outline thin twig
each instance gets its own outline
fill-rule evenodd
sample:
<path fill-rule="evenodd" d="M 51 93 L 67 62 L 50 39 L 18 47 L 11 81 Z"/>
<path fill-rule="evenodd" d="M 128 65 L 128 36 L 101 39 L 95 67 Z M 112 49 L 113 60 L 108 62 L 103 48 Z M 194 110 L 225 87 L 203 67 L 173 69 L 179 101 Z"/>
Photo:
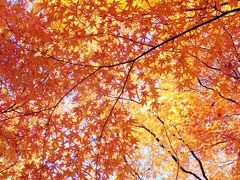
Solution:
<path fill-rule="evenodd" d="M 150 129 L 149 130 L 146 126 L 142 125 L 137 127 L 145 129 L 148 133 L 152 135 L 157 142 L 160 143 L 160 139 L 157 137 L 155 133 L 153 133 Z M 191 171 L 187 170 L 183 167 L 180 165 L 180 169 L 184 172 L 188 174 L 190 174 L 196 178 L 196 179 L 201 180 L 201 179 L 198 175 Z M 167 151 L 170 155 L 173 160 L 177 163 L 178 163 L 178 160 L 176 156 L 172 154 L 168 149 Z M 160 147 L 162 147 L 163 149 L 167 149 L 166 148 L 161 142 Z"/>

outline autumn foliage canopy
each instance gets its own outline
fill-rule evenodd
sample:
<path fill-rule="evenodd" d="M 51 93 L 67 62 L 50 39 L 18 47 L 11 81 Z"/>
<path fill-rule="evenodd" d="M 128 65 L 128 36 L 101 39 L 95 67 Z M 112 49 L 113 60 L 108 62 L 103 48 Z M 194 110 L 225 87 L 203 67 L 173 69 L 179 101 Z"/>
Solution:
<path fill-rule="evenodd" d="M 0 179 L 8 179 L 151 179 L 188 179 L 240 179 L 240 61 L 239 57 L 240 37 L 240 2 L 236 0 L 41 0 L 34 1 L 20 0 L 15 1 L 0 0 Z"/>

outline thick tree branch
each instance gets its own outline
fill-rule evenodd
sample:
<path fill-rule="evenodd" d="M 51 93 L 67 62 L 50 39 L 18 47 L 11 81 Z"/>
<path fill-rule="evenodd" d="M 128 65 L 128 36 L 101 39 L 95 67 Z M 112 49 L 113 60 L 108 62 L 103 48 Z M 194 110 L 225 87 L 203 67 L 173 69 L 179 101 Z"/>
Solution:
<path fill-rule="evenodd" d="M 188 33 L 201 27 L 206 25 L 231 13 L 237 12 L 240 11 L 240 8 L 237 8 L 232 10 L 224 12 L 221 14 L 213 18 L 199 24 L 194 26 L 193 27 L 186 30 L 172 37 L 171 37 L 159 44 L 154 46 L 138 56 L 131 60 L 110 65 L 102 66 L 105 67 L 111 67 L 118 66 L 122 64 L 126 64 L 132 62 L 134 62 L 138 60 L 142 57 L 156 49 L 182 36 Z"/>
<path fill-rule="evenodd" d="M 75 63 L 67 61 L 63 59 L 54 57 L 54 56 L 44 54 L 46 55 L 46 56 L 55 60 L 61 62 L 69 64 L 74 65 L 85 67 L 94 67 L 105 68 L 109 68 L 117 66 L 134 62 L 138 61 L 139 59 L 147 54 L 160 47 L 168 43 L 169 42 L 173 41 L 178 38 L 190 32 L 208 24 L 229 14 L 232 13 L 240 11 L 240 8 L 237 8 L 232 10 L 224 12 L 221 14 L 213 18 L 201 23 L 190 28 L 174 36 L 167 39 L 161 43 L 154 46 L 151 46 L 151 48 L 147 50 L 133 59 L 131 60 L 126 61 L 117 63 L 116 64 L 104 65 L 96 66 L 92 65 L 88 65 L 79 63 Z M 120 36 L 118 36 L 122 38 L 124 37 Z"/>

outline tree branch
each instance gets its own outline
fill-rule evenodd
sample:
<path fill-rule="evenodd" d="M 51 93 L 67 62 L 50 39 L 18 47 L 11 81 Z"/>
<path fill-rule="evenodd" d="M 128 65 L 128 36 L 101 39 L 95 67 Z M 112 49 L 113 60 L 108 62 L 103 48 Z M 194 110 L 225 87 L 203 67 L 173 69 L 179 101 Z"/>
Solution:
<path fill-rule="evenodd" d="M 134 170 L 131 166 L 130 164 L 129 166 L 129 162 L 128 164 L 126 157 L 124 155 L 122 156 L 125 162 L 130 168 L 132 171 L 132 173 L 133 171 L 135 175 L 132 175 L 135 177 L 136 175 L 138 179 L 141 180 L 142 180 L 142 179 L 136 170 Z"/>
<path fill-rule="evenodd" d="M 199 24 L 194 26 L 193 27 L 186 30 L 174 36 L 167 39 L 161 43 L 157 45 L 154 46 L 141 54 L 134 58 L 134 59 L 123 62 L 118 63 L 106 66 L 103 67 L 112 67 L 117 66 L 122 64 L 126 64 L 132 62 L 134 62 L 138 60 L 142 57 L 151 52 L 159 47 L 160 47 L 186 34 L 201 27 L 206 25 L 231 13 L 237 12 L 240 11 L 240 8 L 237 8 L 232 10 L 224 12 L 221 14 L 213 18 Z"/>
<path fill-rule="evenodd" d="M 150 129 L 149 130 L 146 126 L 142 125 L 137 127 L 142 128 L 145 130 L 154 137 L 155 140 L 159 143 L 160 143 L 160 139 L 157 137 L 155 133 L 153 133 Z M 191 171 L 187 170 L 179 164 L 179 168 L 185 173 L 190 174 L 196 178 L 196 179 L 201 180 L 201 178 L 196 174 Z M 167 151 L 170 155 L 173 160 L 177 163 L 179 163 L 179 162 L 176 156 L 172 154 L 168 149 Z M 167 149 L 166 148 L 161 142 L 160 147 L 162 147 L 163 149 Z"/>
<path fill-rule="evenodd" d="M 207 89 L 211 90 L 215 92 L 217 92 L 218 95 L 224 99 L 234 103 L 237 104 L 238 104 L 238 102 L 230 98 L 228 98 L 224 96 L 218 91 L 214 89 L 203 84 L 202 82 L 198 77 L 198 81 L 201 86 Z"/>

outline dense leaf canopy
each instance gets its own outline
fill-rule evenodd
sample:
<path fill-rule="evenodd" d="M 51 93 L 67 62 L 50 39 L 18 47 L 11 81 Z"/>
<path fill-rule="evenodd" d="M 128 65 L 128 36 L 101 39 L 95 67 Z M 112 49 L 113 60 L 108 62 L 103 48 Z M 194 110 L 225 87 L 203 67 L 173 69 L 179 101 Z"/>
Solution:
<path fill-rule="evenodd" d="M 15 1 L 0 0 L 0 177 L 14 179 L 20 178 L 27 179 L 147 179 L 151 178 L 182 179 L 240 179 L 240 62 L 239 58 L 240 34 L 240 2 L 236 0 L 89 0 L 41 0 L 33 1 L 21 0 Z"/>

